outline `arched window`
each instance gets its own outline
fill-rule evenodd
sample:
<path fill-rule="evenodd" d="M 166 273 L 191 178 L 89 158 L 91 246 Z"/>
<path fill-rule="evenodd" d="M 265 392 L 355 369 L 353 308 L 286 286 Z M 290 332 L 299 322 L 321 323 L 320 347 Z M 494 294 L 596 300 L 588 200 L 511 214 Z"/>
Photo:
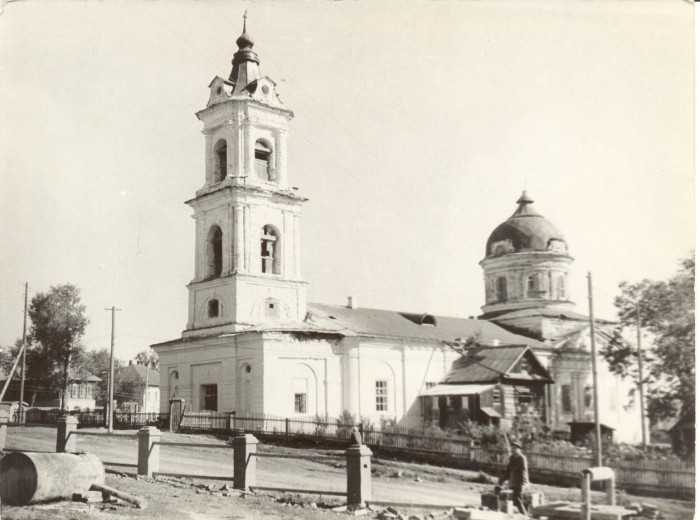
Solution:
<path fill-rule="evenodd" d="M 224 139 L 220 139 L 216 144 L 214 149 L 215 153 L 215 163 L 214 182 L 218 182 L 222 181 L 226 177 L 227 171 L 227 144 Z"/>
<path fill-rule="evenodd" d="M 508 298 L 508 294 L 507 279 L 504 275 L 497 278 L 496 285 L 496 297 L 497 301 L 502 302 L 506 301 Z"/>
<path fill-rule="evenodd" d="M 262 266 L 261 264 L 262 273 L 273 274 L 280 274 L 280 242 L 279 235 L 276 229 L 272 225 L 267 225 L 262 228 L 261 245 L 261 256 Z"/>
<path fill-rule="evenodd" d="M 169 399 L 176 398 L 178 395 L 178 380 L 179 376 L 177 370 L 175 370 L 170 373 L 169 380 L 169 384 L 168 393 Z"/>
<path fill-rule="evenodd" d="M 257 176 L 261 179 L 267 181 L 274 181 L 274 172 L 272 162 L 272 147 L 264 140 L 260 139 L 255 142 L 255 171 Z"/>
<path fill-rule="evenodd" d="M 209 318 L 214 318 L 219 316 L 220 310 L 220 305 L 218 300 L 216 299 L 211 299 L 208 303 L 208 314 Z"/>
<path fill-rule="evenodd" d="M 541 295 L 539 275 L 537 274 L 533 274 L 527 277 L 527 296 L 530 298 L 539 298 Z"/>
<path fill-rule="evenodd" d="M 565 278 L 563 274 L 557 278 L 556 283 L 556 298 L 559 300 L 566 300 Z"/>
<path fill-rule="evenodd" d="M 218 226 L 214 225 L 210 230 L 207 239 L 207 245 L 208 275 L 210 277 L 217 277 L 221 276 L 223 263 L 222 254 L 222 231 Z"/>

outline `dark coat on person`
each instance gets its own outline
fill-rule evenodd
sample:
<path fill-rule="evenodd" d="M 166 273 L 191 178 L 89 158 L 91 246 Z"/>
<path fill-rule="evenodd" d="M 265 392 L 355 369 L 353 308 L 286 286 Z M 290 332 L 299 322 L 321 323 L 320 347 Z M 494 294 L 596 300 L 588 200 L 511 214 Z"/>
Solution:
<path fill-rule="evenodd" d="M 529 477 L 527 464 L 527 460 L 522 453 L 518 452 L 511 455 L 509 461 L 504 477 L 501 478 L 501 482 L 508 480 L 510 488 L 522 488 L 529 484 Z"/>

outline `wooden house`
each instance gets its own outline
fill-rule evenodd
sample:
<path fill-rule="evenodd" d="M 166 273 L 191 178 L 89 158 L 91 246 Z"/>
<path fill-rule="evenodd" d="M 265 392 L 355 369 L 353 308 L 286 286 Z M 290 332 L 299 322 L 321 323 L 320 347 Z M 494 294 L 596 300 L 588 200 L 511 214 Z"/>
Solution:
<path fill-rule="evenodd" d="M 547 371 L 528 346 L 510 346 L 494 347 L 480 346 L 469 349 L 454 362 L 451 369 L 439 384 L 424 391 L 421 395 L 423 419 L 425 423 L 436 424 L 442 428 L 466 421 L 471 421 L 498 426 L 506 430 L 510 428 L 511 421 L 518 415 L 535 416 L 544 420 L 546 412 L 546 385 L 553 382 Z"/>

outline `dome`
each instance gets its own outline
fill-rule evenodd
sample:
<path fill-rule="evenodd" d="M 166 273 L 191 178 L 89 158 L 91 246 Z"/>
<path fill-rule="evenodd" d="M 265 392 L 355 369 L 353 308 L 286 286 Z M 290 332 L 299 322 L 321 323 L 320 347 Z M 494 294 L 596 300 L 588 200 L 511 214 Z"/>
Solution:
<path fill-rule="evenodd" d="M 552 223 L 536 212 L 531 206 L 534 201 L 524 191 L 517 202 L 518 208 L 510 218 L 498 226 L 490 235 L 486 247 L 486 257 L 495 257 L 510 253 L 533 251 L 546 251 L 563 254 L 567 254 L 567 244 L 561 231 Z"/>

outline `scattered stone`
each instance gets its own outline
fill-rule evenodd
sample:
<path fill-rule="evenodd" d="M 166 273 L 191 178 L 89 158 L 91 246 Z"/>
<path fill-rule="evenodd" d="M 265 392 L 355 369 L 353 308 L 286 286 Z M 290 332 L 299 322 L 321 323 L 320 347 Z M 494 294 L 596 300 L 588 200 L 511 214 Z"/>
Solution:
<path fill-rule="evenodd" d="M 205 489 L 208 491 L 213 491 L 215 490 L 215 486 L 212 484 L 208 484 L 210 485 L 206 485 Z"/>
<path fill-rule="evenodd" d="M 72 496 L 72 501 L 75 502 L 79 502 L 86 503 L 88 502 L 88 498 L 79 493 L 74 493 Z"/>
<path fill-rule="evenodd" d="M 417 477 L 413 480 L 416 482 L 422 482 L 422 480 L 418 477 Z"/>
<path fill-rule="evenodd" d="M 309 508 L 313 509 L 317 509 L 318 507 L 316 503 L 314 502 L 313 502 L 309 504 Z"/>
<path fill-rule="evenodd" d="M 393 507 L 392 506 L 388 506 L 385 510 L 396 515 L 398 515 L 400 514 L 398 510 L 397 510 Z"/>
<path fill-rule="evenodd" d="M 416 515 L 412 515 L 408 517 L 408 520 L 423 520 L 422 517 L 420 517 Z"/>
<path fill-rule="evenodd" d="M 335 507 L 331 509 L 332 512 L 336 512 L 338 513 L 347 511 L 347 506 L 343 505 L 341 506 Z"/>

